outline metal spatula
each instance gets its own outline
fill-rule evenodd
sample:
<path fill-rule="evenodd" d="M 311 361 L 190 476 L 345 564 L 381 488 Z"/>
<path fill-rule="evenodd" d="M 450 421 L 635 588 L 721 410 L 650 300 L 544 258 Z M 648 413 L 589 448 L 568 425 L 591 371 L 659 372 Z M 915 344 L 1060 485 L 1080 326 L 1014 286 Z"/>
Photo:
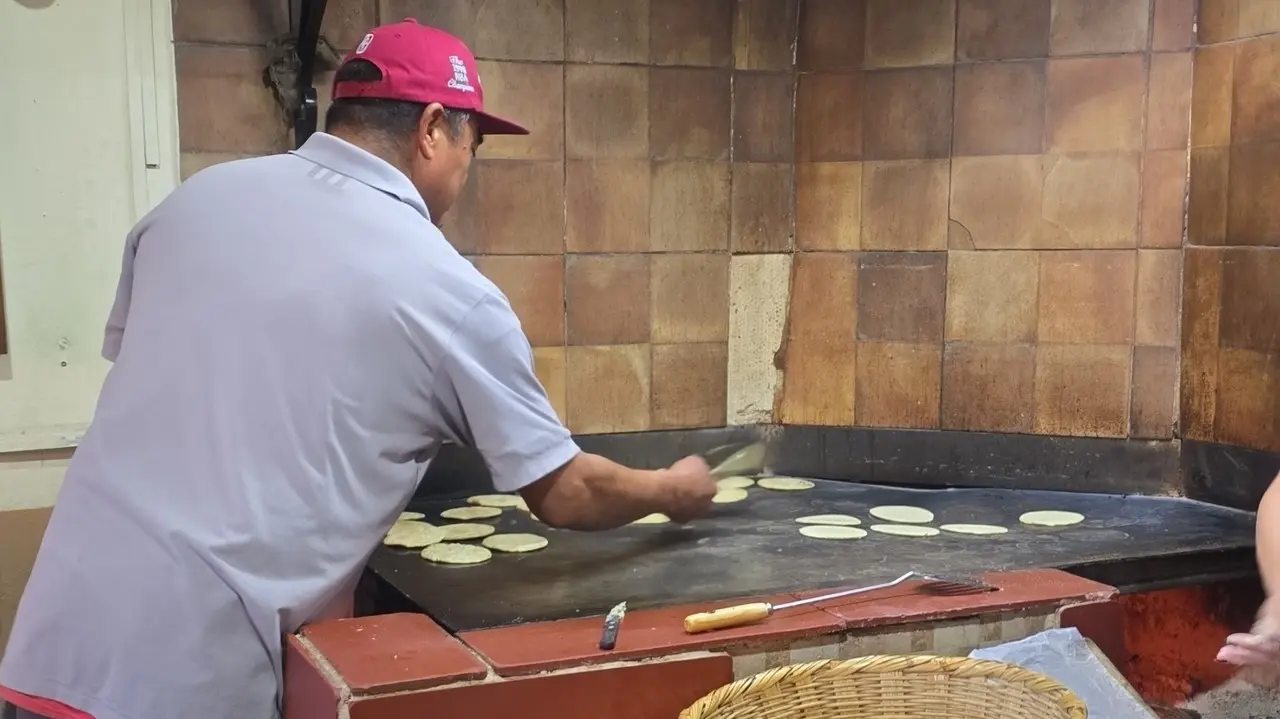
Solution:
<path fill-rule="evenodd" d="M 994 586 L 973 578 L 940 575 L 909 571 L 893 581 L 877 585 L 842 591 L 774 605 L 762 602 L 744 604 L 690 615 L 684 619 L 684 628 L 687 634 L 693 634 L 745 625 L 762 621 L 778 611 L 819 603 L 893 587 L 913 579 L 923 580 L 926 584 L 921 588 L 931 593 L 937 593 L 950 595 L 978 593 L 997 590 Z"/>
<path fill-rule="evenodd" d="M 757 474 L 763 470 L 766 457 L 766 445 L 762 442 L 754 442 L 736 451 L 710 470 L 711 475 L 717 479 L 733 476 Z"/>

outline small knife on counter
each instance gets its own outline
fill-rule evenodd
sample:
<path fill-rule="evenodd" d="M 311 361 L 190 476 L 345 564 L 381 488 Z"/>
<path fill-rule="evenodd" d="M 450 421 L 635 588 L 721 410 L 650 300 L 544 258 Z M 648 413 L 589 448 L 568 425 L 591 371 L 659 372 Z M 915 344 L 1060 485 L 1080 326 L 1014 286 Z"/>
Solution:
<path fill-rule="evenodd" d="M 600 650 L 611 651 L 616 647 L 619 631 L 628 605 L 623 601 L 612 608 L 605 618 L 603 631 L 599 644 Z"/>

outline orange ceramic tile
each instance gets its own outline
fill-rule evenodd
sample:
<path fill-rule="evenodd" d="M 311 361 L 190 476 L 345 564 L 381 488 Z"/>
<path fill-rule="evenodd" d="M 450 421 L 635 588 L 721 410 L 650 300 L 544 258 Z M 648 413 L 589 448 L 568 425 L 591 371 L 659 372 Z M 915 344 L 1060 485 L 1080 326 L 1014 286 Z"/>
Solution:
<path fill-rule="evenodd" d="M 479 257 L 476 262 L 477 269 L 497 285 L 507 298 L 520 321 L 527 338 L 534 347 L 563 345 L 565 341 L 564 262 L 561 255 L 526 256 L 494 256 Z"/>
<path fill-rule="evenodd" d="M 954 157 L 951 162 L 949 247 L 958 250 L 1024 249 L 1038 247 L 1042 234 L 1045 165 L 1053 160 L 1037 154 L 1016 156 Z"/>
<path fill-rule="evenodd" d="M 800 253 L 795 256 L 785 340 L 783 346 L 783 378 L 782 395 L 777 407 L 779 421 L 791 424 L 845 426 L 854 424 L 854 412 L 857 261 L 854 253 Z"/>
<path fill-rule="evenodd" d="M 872 162 L 863 164 L 861 218 L 861 245 L 863 250 L 916 251 L 935 251 L 947 248 L 948 226 L 947 212 L 950 177 L 948 160 Z"/>
<path fill-rule="evenodd" d="M 180 45 L 176 49 L 176 62 L 180 147 L 182 151 L 264 154 L 282 151 L 290 144 L 287 123 L 281 121 L 280 110 L 271 92 L 261 81 L 261 71 L 268 61 L 265 48 L 248 47 Z"/>
<path fill-rule="evenodd" d="M 735 163 L 732 168 L 730 246 L 734 253 L 759 253 L 788 251 L 792 248 L 794 231 L 794 203 L 793 199 L 794 167 L 790 164 L 754 163 Z"/>
<path fill-rule="evenodd" d="M 942 252 L 864 252 L 859 255 L 859 276 L 857 286 L 858 339 L 863 340 L 928 343 L 942 341 L 946 298 L 947 253 Z"/>
<path fill-rule="evenodd" d="M 1054 56 L 1136 52 L 1147 50 L 1150 16 L 1150 0 L 1054 0 L 1050 37 L 1050 51 Z"/>
<path fill-rule="evenodd" d="M 978 344 L 963 342 L 947 342 L 944 351 L 942 389 L 941 426 L 945 429 L 994 432 L 1031 433 L 1034 421 L 1034 375 L 1035 347 L 1029 344 L 1011 345 Z"/>
<path fill-rule="evenodd" d="M 567 416 L 566 401 L 566 374 L 567 352 L 566 347 L 539 347 L 534 349 L 534 363 L 536 376 L 545 391 L 552 406 L 562 423 L 566 421 Z"/>
<path fill-rule="evenodd" d="M 570 64 L 565 67 L 565 116 L 567 156 L 573 158 L 616 158 L 649 159 L 649 118 L 649 69 L 642 67 L 607 65 L 584 65 Z"/>
<path fill-rule="evenodd" d="M 946 277 L 947 290 L 945 335 L 948 340 L 995 343 L 1026 343 L 1035 341 L 1037 319 L 1037 298 L 1039 282 L 1039 253 L 1023 251 L 987 251 L 977 252 L 952 250 L 949 255 Z"/>
<path fill-rule="evenodd" d="M 1152 49 L 1156 51 L 1177 51 L 1192 48 L 1195 43 L 1195 0 L 1155 0 L 1155 9 L 1152 32 Z"/>
<path fill-rule="evenodd" d="M 950 64 L 955 56 L 956 0 L 915 0 L 911 2 L 896 0 L 867 0 L 865 62 L 868 67 L 895 67 Z"/>
<path fill-rule="evenodd" d="M 795 107 L 794 99 L 795 83 L 790 74 L 734 72 L 732 81 L 733 155 L 734 162 L 770 163 L 791 161 L 795 152 L 793 134 Z"/>
<path fill-rule="evenodd" d="M 342 688 L 333 686 L 315 660 L 310 656 L 308 648 L 294 635 L 288 635 L 285 644 L 284 671 L 284 719 L 337 719 Z"/>
<path fill-rule="evenodd" d="M 651 278 L 649 257 L 641 254 L 612 255 L 568 255 L 564 282 L 568 342 L 572 345 L 608 345 L 645 343 L 649 341 L 651 330 L 650 300 Z"/>
<path fill-rule="evenodd" d="M 1198 41 L 1202 46 L 1239 38 L 1239 0 L 1201 0 L 1197 4 L 1197 19 Z"/>
<path fill-rule="evenodd" d="M 796 157 L 799 162 L 836 162 L 857 160 L 861 158 L 863 141 L 862 128 L 863 98 L 861 74 L 856 72 L 803 74 L 799 78 L 796 93 Z"/>
<path fill-rule="evenodd" d="M 355 694 L 372 694 L 419 689 L 485 676 L 489 669 L 458 641 L 424 615 L 406 613 L 327 621 L 304 627 L 302 634 L 337 672 Z"/>
<path fill-rule="evenodd" d="M 652 429 L 671 429 L 724 426 L 726 417 L 727 365 L 728 349 L 726 343 L 685 343 L 679 344 L 652 345 Z"/>
<path fill-rule="evenodd" d="M 1182 149 L 1188 147 L 1189 141 L 1193 70 L 1191 52 L 1176 53 L 1158 53 L 1151 56 L 1149 87 L 1147 95 L 1147 120 L 1145 145 L 1147 149 Z"/>
<path fill-rule="evenodd" d="M 816 608 L 784 612 L 755 625 L 693 635 L 683 632 L 683 619 L 690 614 L 753 601 L 780 603 L 794 599 L 795 595 L 784 595 L 629 611 L 624 619 L 615 651 L 603 651 L 598 648 L 603 617 L 594 617 L 527 624 L 459 633 L 459 638 L 483 657 L 500 676 L 518 676 L 568 667 L 658 656 L 739 645 L 749 642 L 774 642 L 836 632 L 843 624 L 834 616 Z"/>
<path fill-rule="evenodd" d="M 1229 244 L 1280 247 L 1280 204 L 1274 201 L 1280 194 L 1280 173 L 1275 172 L 1280 163 L 1280 140 L 1231 146 L 1228 184 L 1227 237 Z"/>
<path fill-rule="evenodd" d="M 869 595 L 851 597 L 817 604 L 825 611 L 842 620 L 845 629 L 860 629 L 869 627 L 934 621 L 942 619 L 1010 611 L 1032 607 L 1107 599 L 1118 594 L 1114 588 L 1057 570 L 1039 569 L 981 575 L 982 581 L 997 587 L 998 591 L 956 596 L 935 596 L 918 591 L 919 585 L 914 583 Z M 809 592 L 799 596 L 813 596 L 819 592 Z"/>
<path fill-rule="evenodd" d="M 734 0 L 705 0 L 691 4 L 686 0 L 649 0 L 650 20 L 650 57 L 653 65 L 663 65 L 729 67 L 732 63 L 733 50 L 732 43 Z"/>
<path fill-rule="evenodd" d="M 1045 249 L 1132 248 L 1137 246 L 1140 188 L 1140 157 L 1138 153 L 1121 152 L 1109 154 L 1081 154 L 1044 157 L 1043 216 L 1047 222 L 1041 226 L 1036 246 Z"/>
<path fill-rule="evenodd" d="M 1035 433 L 1044 435 L 1121 438 L 1128 435 L 1130 389 L 1131 347 L 1127 345 L 1058 345 L 1041 343 L 1037 347 L 1035 389 Z"/>
<path fill-rule="evenodd" d="M 797 66 L 800 71 L 824 71 L 857 69 L 861 67 L 864 55 L 866 6 L 865 0 L 807 0 L 801 4 L 799 37 L 797 43 Z"/>
<path fill-rule="evenodd" d="M 1143 113 L 1143 98 L 1147 80 L 1145 64 L 1142 55 L 1124 55 L 1119 57 L 1055 59 L 1048 63 L 1047 84 L 1048 110 L 1046 131 L 1047 149 L 1052 152 L 1092 152 L 1110 150 L 1134 150 L 1140 148 Z"/>
<path fill-rule="evenodd" d="M 1134 342 L 1143 345 L 1172 347 L 1178 345 L 1180 312 L 1182 253 L 1178 250 L 1139 250 L 1138 255 L 1136 312 Z"/>
<path fill-rule="evenodd" d="M 1142 201 L 1140 246 L 1146 248 L 1180 248 L 1183 242 L 1188 174 L 1188 154 L 1185 148 L 1174 150 L 1157 150 L 1146 153 L 1143 160 L 1142 175 Z"/>
<path fill-rule="evenodd" d="M 956 58 L 962 60 L 995 60 L 1029 58 L 1042 58 L 1048 56 L 1051 0 L 958 0 L 957 15 L 957 37 Z"/>
<path fill-rule="evenodd" d="M 610 0 L 568 0 L 564 15 L 566 59 L 575 63 L 647 63 L 649 59 L 649 6 L 647 2 L 615 3 Z"/>
<path fill-rule="evenodd" d="M 729 254 L 696 253 L 651 254 L 650 258 L 651 306 L 651 336 L 654 343 L 726 342 L 728 338 L 729 314 Z"/>
<path fill-rule="evenodd" d="M 456 5 L 471 4 L 475 13 L 473 50 L 478 57 L 488 59 L 553 62 L 565 60 L 564 17 L 564 0 L 550 0 L 534 3 L 523 0 L 469 0 L 465 2 L 444 3 L 443 5 Z M 416 0 L 420 4 L 429 4 L 423 0 Z M 485 78 L 486 91 L 489 84 Z M 437 6 L 442 3 L 428 3 Z"/>
<path fill-rule="evenodd" d="M 1191 125 L 1191 142 L 1193 147 L 1224 146 L 1230 143 L 1231 135 L 1234 76 L 1234 68 L 1236 53 L 1234 46 L 1212 46 L 1197 48 L 1194 53 Z"/>
<path fill-rule="evenodd" d="M 566 351 L 566 389 L 567 425 L 575 434 L 596 434 L 650 430 L 651 384 L 651 348 L 648 344 L 602 346 L 571 346 Z"/>
<path fill-rule="evenodd" d="M 702 252 L 728 249 L 731 206 L 731 165 L 725 162 L 679 161 L 659 161 L 650 164 L 649 209 L 649 249 L 654 252 Z M 637 236 L 635 244 L 641 243 Z"/>
<path fill-rule="evenodd" d="M 862 120 L 863 158 L 870 160 L 890 160 L 949 157 L 951 152 L 954 76 L 954 67 L 948 65 L 944 67 L 926 67 L 871 71 L 864 73 L 862 81 L 863 115 Z"/>
<path fill-rule="evenodd" d="M 1187 198 L 1187 244 L 1206 246 L 1224 245 L 1226 238 L 1228 216 L 1229 166 L 1230 149 L 1226 147 L 1195 147 L 1190 152 L 1189 186 Z"/>
<path fill-rule="evenodd" d="M 200 2 L 173 2 L 173 33 L 175 41 L 182 43 L 208 43 L 249 44 L 263 45 L 289 29 L 288 5 L 280 0 L 262 3 L 254 0 L 230 0 L 216 4 Z"/>
<path fill-rule="evenodd" d="M 680 712 L 708 693 L 733 681 L 732 658 L 723 654 L 694 654 L 660 661 L 558 673 L 357 700 L 350 707 L 350 719 L 402 719 L 406 717 L 463 717 L 539 719 L 648 719 L 676 717 Z"/>
<path fill-rule="evenodd" d="M 564 166 L 562 162 L 544 162 L 495 160 L 475 163 L 470 184 L 474 185 L 475 201 L 471 212 L 480 228 L 478 250 L 484 254 L 562 254 L 565 245 Z"/>
<path fill-rule="evenodd" d="M 1217 398 L 1213 429 L 1215 441 L 1265 451 L 1280 451 L 1280 353 L 1270 354 L 1249 350 L 1223 347 L 1219 353 Z"/>
<path fill-rule="evenodd" d="M 837 162 L 833 163 L 798 163 L 795 168 L 795 222 L 796 248 L 805 251 L 829 250 L 840 251 L 856 250 L 860 248 L 861 221 L 862 164 L 855 162 Z"/>
<path fill-rule="evenodd" d="M 857 426 L 911 429 L 937 429 L 940 424 L 942 359 L 942 344 L 860 341 L 856 348 L 855 417 Z"/>
<path fill-rule="evenodd" d="M 1234 102 L 1231 112 L 1232 119 L 1231 140 L 1232 144 L 1263 140 L 1280 140 L 1280 124 L 1275 117 L 1280 110 L 1280 88 L 1275 78 L 1280 74 L 1280 36 L 1273 36 L 1253 39 L 1237 45 L 1234 66 Z"/>
<path fill-rule="evenodd" d="M 569 252 L 601 253 L 644 252 L 649 250 L 649 227 L 651 180 L 649 162 L 645 160 L 623 159 L 569 160 L 565 174 L 565 209 L 560 215 L 566 224 L 563 245 Z M 537 192 L 535 186 L 526 192 Z"/>
<path fill-rule="evenodd" d="M 956 66 L 955 128 L 952 152 L 954 156 L 1039 154 L 1042 150 L 1044 127 L 1045 89 L 1045 61 L 979 63 Z"/>
<path fill-rule="evenodd" d="M 1276 331 L 1280 315 L 1280 249 L 1246 248 L 1227 248 L 1223 257 L 1220 346 L 1253 350 L 1271 354 L 1280 353 L 1280 332 Z"/>
<path fill-rule="evenodd" d="M 729 159 L 731 102 L 731 76 L 728 70 L 692 68 L 656 68 L 651 71 L 649 84 L 650 132 L 649 144 L 652 160 L 698 159 L 724 161 Z"/>
<path fill-rule="evenodd" d="M 1219 342 L 1222 308 L 1223 260 L 1225 253 L 1222 249 L 1189 247 L 1184 252 L 1184 260 L 1181 341 L 1181 410 L 1179 427 L 1184 437 L 1212 441 L 1219 381 Z"/>
<path fill-rule="evenodd" d="M 379 14 L 382 22 L 394 22 L 399 19 L 412 18 L 423 24 L 440 28 L 460 38 L 475 50 L 477 17 L 477 0 L 461 0 L 457 2 L 442 3 L 431 0 L 379 0 Z"/>
<path fill-rule="evenodd" d="M 733 66 L 738 69 L 749 70 L 789 70 L 793 65 L 794 49 L 798 28 L 799 0 L 737 0 L 733 24 Z"/>
<path fill-rule="evenodd" d="M 487 110 L 502 117 L 519 118 L 520 123 L 530 130 L 530 135 L 498 135 L 485 137 L 480 155 L 487 158 L 559 161 L 564 157 L 564 72 L 561 66 L 546 63 L 479 61 L 477 71 L 482 78 Z"/>
<path fill-rule="evenodd" d="M 1129 437 L 1133 438 L 1166 439 L 1173 437 L 1178 410 L 1179 381 L 1177 349 L 1173 347 L 1134 347 L 1134 353 Z"/>

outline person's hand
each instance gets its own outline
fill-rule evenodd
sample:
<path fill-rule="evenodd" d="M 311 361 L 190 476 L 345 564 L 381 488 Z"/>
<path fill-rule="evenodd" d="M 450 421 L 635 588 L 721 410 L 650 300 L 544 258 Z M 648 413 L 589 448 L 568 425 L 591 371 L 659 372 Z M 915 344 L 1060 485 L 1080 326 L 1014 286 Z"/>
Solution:
<path fill-rule="evenodd" d="M 1217 655 L 1217 660 L 1244 667 L 1255 667 L 1280 670 L 1280 601 L 1272 598 L 1265 601 L 1259 612 L 1258 618 L 1250 633 L 1234 634 L 1228 637 L 1224 646 Z"/>
<path fill-rule="evenodd" d="M 689 456 L 677 462 L 664 472 L 666 484 L 666 505 L 663 512 L 675 522 L 684 523 L 705 515 L 711 506 L 711 501 L 717 491 L 716 483 L 706 462 L 699 456 Z"/>

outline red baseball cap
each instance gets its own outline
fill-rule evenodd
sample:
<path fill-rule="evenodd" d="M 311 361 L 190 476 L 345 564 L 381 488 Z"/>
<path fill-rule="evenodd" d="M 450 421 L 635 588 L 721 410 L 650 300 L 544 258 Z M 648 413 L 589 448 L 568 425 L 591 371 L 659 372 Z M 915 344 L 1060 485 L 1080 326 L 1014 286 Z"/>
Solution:
<path fill-rule="evenodd" d="M 487 113 L 483 109 L 483 91 L 473 54 L 462 40 L 436 28 L 422 25 L 411 18 L 401 22 L 372 29 L 344 61 L 363 60 L 376 65 L 382 73 L 381 80 L 334 82 L 332 99 L 357 98 L 372 98 L 413 102 L 425 104 L 438 103 L 448 108 L 470 112 L 477 120 L 479 131 L 485 135 L 526 135 L 530 132 L 520 125 Z"/>

